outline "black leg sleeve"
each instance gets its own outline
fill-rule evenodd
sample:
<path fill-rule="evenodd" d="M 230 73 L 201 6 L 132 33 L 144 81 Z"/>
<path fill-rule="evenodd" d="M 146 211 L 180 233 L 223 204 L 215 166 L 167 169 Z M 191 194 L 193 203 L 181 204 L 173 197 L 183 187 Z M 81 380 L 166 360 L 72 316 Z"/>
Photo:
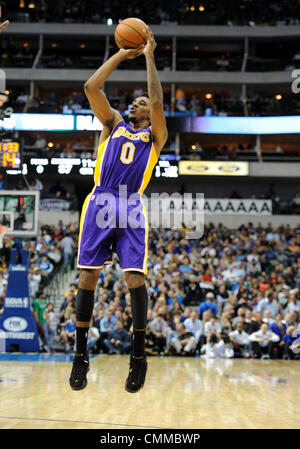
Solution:
<path fill-rule="evenodd" d="M 87 322 L 89 322 L 91 318 L 93 310 L 94 304 L 94 291 L 92 290 L 87 290 L 79 288 L 78 287 L 78 292 L 77 292 L 75 304 L 76 304 L 76 321 Z"/>
<path fill-rule="evenodd" d="M 133 329 L 142 330 L 146 329 L 147 322 L 148 300 L 148 295 L 147 290 L 145 284 L 137 288 L 129 289 L 131 297 L 131 304 L 133 324 Z"/>

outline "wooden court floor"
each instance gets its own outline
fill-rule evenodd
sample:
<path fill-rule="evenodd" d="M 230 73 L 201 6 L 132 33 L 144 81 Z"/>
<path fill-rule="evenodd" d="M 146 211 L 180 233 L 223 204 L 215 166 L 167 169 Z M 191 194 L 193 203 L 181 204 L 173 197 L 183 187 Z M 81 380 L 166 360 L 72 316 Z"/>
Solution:
<path fill-rule="evenodd" d="M 0 360 L 0 429 L 101 429 L 168 428 L 221 429 L 300 428 L 300 362 L 294 361 L 220 359 L 208 360 L 196 358 L 179 358 L 165 357 L 148 359 L 149 364 L 147 380 L 143 390 L 136 394 L 129 394 L 123 389 L 128 370 L 128 356 L 100 356 L 91 359 L 91 368 L 88 376 L 89 384 L 85 390 L 75 392 L 70 389 L 68 384 L 71 362 L 39 361 L 32 362 Z"/>

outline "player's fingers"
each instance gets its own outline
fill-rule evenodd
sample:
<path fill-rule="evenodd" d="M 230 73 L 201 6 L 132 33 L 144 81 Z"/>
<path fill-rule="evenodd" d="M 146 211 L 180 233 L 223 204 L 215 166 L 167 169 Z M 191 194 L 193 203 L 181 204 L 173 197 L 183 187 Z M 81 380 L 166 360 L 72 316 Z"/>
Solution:
<path fill-rule="evenodd" d="M 136 52 L 137 54 L 141 54 L 143 51 L 145 47 L 145 45 L 140 45 L 140 46 L 136 48 Z"/>
<path fill-rule="evenodd" d="M 146 35 L 147 39 L 147 41 L 151 39 L 151 37 L 149 32 L 147 28 L 144 28 L 143 30 Z"/>
<path fill-rule="evenodd" d="M 139 52 L 137 51 L 143 50 L 144 46 L 144 44 L 142 44 L 140 45 L 133 50 L 137 52 Z"/>
<path fill-rule="evenodd" d="M 147 24 L 146 26 L 147 30 L 149 34 L 150 38 L 154 40 L 154 36 L 149 26 Z"/>

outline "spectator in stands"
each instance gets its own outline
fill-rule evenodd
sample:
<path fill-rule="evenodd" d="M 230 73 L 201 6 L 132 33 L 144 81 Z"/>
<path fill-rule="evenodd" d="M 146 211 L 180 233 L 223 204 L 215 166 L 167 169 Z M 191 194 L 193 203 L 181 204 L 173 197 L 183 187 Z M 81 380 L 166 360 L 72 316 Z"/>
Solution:
<path fill-rule="evenodd" d="M 188 356 L 193 355 L 197 345 L 196 339 L 192 332 L 187 331 L 183 323 L 177 323 L 176 329 L 178 336 L 172 338 L 169 344 L 169 351 L 174 353 L 175 355 L 179 355 Z"/>
<path fill-rule="evenodd" d="M 217 307 L 214 303 L 214 295 L 212 292 L 208 292 L 206 295 L 206 301 L 202 302 L 198 308 L 198 312 L 201 318 L 203 314 L 208 309 L 212 311 L 213 315 L 217 316 Z"/>
<path fill-rule="evenodd" d="M 44 275 L 48 276 L 53 270 L 53 266 L 49 261 L 48 257 L 47 256 L 43 256 L 40 261 L 39 265 L 42 271 L 43 275 Z"/>
<path fill-rule="evenodd" d="M 268 310 L 271 312 L 273 317 L 275 317 L 278 312 L 278 304 L 271 290 L 267 294 L 267 296 L 260 301 L 259 302 L 257 305 L 257 306 L 256 310 L 260 312 L 264 315 L 265 311 Z"/>
<path fill-rule="evenodd" d="M 252 348 L 256 358 L 268 359 L 273 356 L 274 344 L 275 343 L 279 342 L 280 339 L 278 335 L 274 334 L 273 332 L 268 329 L 268 324 L 263 323 L 259 331 L 252 333 L 249 337 L 249 339 L 252 343 Z"/>
<path fill-rule="evenodd" d="M 292 349 L 293 347 L 293 343 L 296 339 L 295 334 L 295 326 L 289 326 L 287 329 L 285 334 L 279 344 L 280 349 L 283 353 L 283 359 L 288 360 L 293 359 L 295 358 L 295 354 Z"/>
<path fill-rule="evenodd" d="M 236 357 L 241 357 L 248 358 L 250 357 L 249 346 L 249 335 L 243 329 L 243 323 L 239 321 L 236 325 L 236 330 L 230 332 L 229 334 L 230 340 L 232 343 L 234 348 L 234 352 Z"/>
<path fill-rule="evenodd" d="M 148 355 L 152 355 L 154 356 L 159 354 L 159 348 L 156 346 L 155 341 L 155 337 L 148 324 L 147 326 L 145 336 L 145 353 Z"/>
<path fill-rule="evenodd" d="M 42 156 L 44 152 L 45 152 L 47 148 L 47 144 L 46 139 L 39 134 L 38 133 L 35 141 L 33 145 L 33 146 L 37 151 L 39 156 Z"/>
<path fill-rule="evenodd" d="M 49 343 L 47 340 L 47 333 L 48 327 L 47 329 L 46 312 L 46 305 L 45 296 L 43 292 L 39 292 L 36 299 L 32 302 L 32 305 L 33 315 L 35 319 L 39 334 L 40 337 L 43 345 L 43 349 L 47 352 L 49 352 Z"/>
<path fill-rule="evenodd" d="M 71 264 L 75 245 L 73 240 L 69 233 L 67 233 L 60 243 L 60 247 L 62 248 L 64 256 L 64 269 L 66 270 Z"/>
<path fill-rule="evenodd" d="M 184 283 L 185 297 L 183 301 L 186 306 L 194 306 L 198 305 L 201 300 L 201 289 L 198 282 L 196 282 L 196 276 L 194 275 L 190 275 L 189 280 L 185 280 Z"/>
<path fill-rule="evenodd" d="M 64 325 L 70 317 L 71 315 L 75 310 L 75 298 L 73 294 L 71 293 L 66 296 L 64 301 L 61 306 L 60 311 L 60 321 L 62 325 Z"/>
<path fill-rule="evenodd" d="M 222 328 L 220 323 L 217 319 L 216 316 L 213 316 L 205 323 L 204 328 L 204 334 L 206 337 L 210 334 L 213 333 L 217 334 L 221 334 Z"/>
<path fill-rule="evenodd" d="M 299 313 L 300 313 L 300 301 L 297 297 L 298 291 L 298 289 L 295 289 L 291 295 L 288 301 L 287 306 L 284 311 L 286 313 L 288 313 L 294 310 Z"/>
<path fill-rule="evenodd" d="M 150 320 L 149 326 L 152 333 L 154 334 L 155 338 L 155 345 L 159 348 L 159 352 L 163 352 L 166 342 L 167 328 L 167 324 L 165 320 L 164 319 L 162 314 L 158 314 L 151 322 Z"/>
<path fill-rule="evenodd" d="M 60 340 L 62 340 L 65 345 L 65 352 L 68 354 L 73 347 L 75 343 L 76 322 L 76 316 L 75 312 L 72 312 L 69 319 L 67 321 L 63 327 L 60 334 Z"/>
<path fill-rule="evenodd" d="M 112 331 L 116 330 L 116 326 L 117 320 L 112 311 L 109 307 L 105 312 L 104 314 L 104 318 L 100 320 L 100 340 L 97 346 L 105 352 L 107 351 L 107 347 L 108 346 L 104 345 L 104 341 L 109 335 Z"/>
<path fill-rule="evenodd" d="M 230 358 L 234 357 L 234 352 L 231 344 L 228 338 L 223 339 L 219 334 L 219 336 L 213 333 L 208 336 L 208 341 L 201 349 L 201 353 L 204 358 L 214 358 L 219 357 Z"/>
<path fill-rule="evenodd" d="M 96 351 L 97 343 L 99 339 L 100 335 L 99 328 L 93 325 L 92 319 L 90 325 L 88 332 L 87 346 L 87 350 L 91 352 Z"/>
<path fill-rule="evenodd" d="M 108 350 L 108 354 L 124 354 L 128 352 L 131 346 L 130 337 L 129 332 L 125 329 L 121 320 L 117 320 L 116 325 L 116 329 L 111 331 L 108 335 L 106 339 L 104 339 L 104 344 Z"/>
<path fill-rule="evenodd" d="M 286 332 L 286 324 L 283 320 L 282 314 L 281 313 L 277 313 L 275 318 L 269 325 L 269 329 L 277 335 L 282 339 Z"/>
<path fill-rule="evenodd" d="M 198 314 L 196 310 L 192 310 L 189 318 L 188 318 L 184 321 L 184 325 L 187 332 L 191 332 L 194 336 L 197 344 L 199 343 L 201 334 L 203 333 L 203 326 L 202 322 L 198 318 Z"/>
<path fill-rule="evenodd" d="M 55 335 L 56 335 L 57 331 L 57 325 L 58 325 L 53 303 L 49 302 L 46 307 L 45 313 L 46 325 L 44 326 L 46 339 L 49 348 L 51 352 L 53 352 L 53 348 L 52 347 Z"/>

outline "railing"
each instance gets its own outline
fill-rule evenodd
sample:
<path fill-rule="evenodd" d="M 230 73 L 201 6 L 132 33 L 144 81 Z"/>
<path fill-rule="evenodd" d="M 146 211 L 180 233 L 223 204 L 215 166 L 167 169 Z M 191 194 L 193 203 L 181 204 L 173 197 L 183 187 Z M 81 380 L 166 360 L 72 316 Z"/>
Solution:
<path fill-rule="evenodd" d="M 62 266 L 60 270 L 54 277 L 49 284 L 44 290 L 47 300 L 53 303 L 54 307 L 59 306 L 64 297 L 65 292 L 66 288 L 70 283 L 74 282 L 74 272 L 77 268 L 76 263 L 76 257 L 70 267 L 69 263 L 67 266 Z"/>

